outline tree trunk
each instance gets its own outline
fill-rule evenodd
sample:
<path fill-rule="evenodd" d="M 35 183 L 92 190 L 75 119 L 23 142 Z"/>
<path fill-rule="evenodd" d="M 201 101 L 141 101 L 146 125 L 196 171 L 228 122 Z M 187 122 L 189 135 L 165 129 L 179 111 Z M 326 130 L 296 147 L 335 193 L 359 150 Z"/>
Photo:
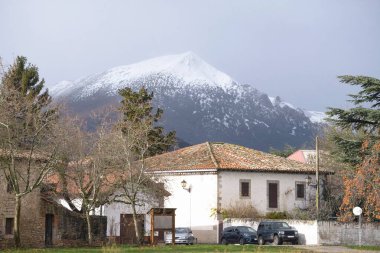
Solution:
<path fill-rule="evenodd" d="M 133 213 L 132 212 L 134 224 L 136 237 L 138 244 L 139 245 L 143 244 L 142 243 L 141 235 L 139 227 L 139 225 L 137 217 L 136 208 L 135 203 L 133 203 L 131 204 Z"/>
<path fill-rule="evenodd" d="M 92 226 L 89 212 L 86 209 L 85 213 L 86 211 L 86 220 L 87 224 L 88 236 L 88 242 L 89 246 L 92 246 L 93 242 L 92 231 Z"/>
<path fill-rule="evenodd" d="M 15 247 L 17 248 L 21 247 L 20 234 L 20 221 L 21 203 L 21 197 L 17 195 L 16 195 L 15 199 L 16 201 L 15 210 L 13 234 L 14 236 Z"/>

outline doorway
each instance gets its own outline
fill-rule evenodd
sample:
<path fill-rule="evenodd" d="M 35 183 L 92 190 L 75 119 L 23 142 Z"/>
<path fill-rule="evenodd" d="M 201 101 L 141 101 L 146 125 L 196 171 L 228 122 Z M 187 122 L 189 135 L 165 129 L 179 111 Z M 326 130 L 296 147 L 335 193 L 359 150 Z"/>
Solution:
<path fill-rule="evenodd" d="M 137 244 L 138 242 L 136 236 L 134 224 L 133 219 L 133 215 L 131 214 L 120 214 L 120 243 L 123 244 Z M 144 215 L 138 213 L 137 217 L 138 223 L 139 228 L 140 226 L 140 231 L 142 238 L 144 234 Z"/>
<path fill-rule="evenodd" d="M 279 188 L 278 185 L 279 185 L 278 181 L 268 181 L 268 207 L 271 208 L 278 208 L 278 192 Z"/>
<path fill-rule="evenodd" d="M 48 247 L 52 246 L 53 244 L 53 229 L 54 215 L 52 214 L 46 214 L 45 221 L 45 246 Z"/>

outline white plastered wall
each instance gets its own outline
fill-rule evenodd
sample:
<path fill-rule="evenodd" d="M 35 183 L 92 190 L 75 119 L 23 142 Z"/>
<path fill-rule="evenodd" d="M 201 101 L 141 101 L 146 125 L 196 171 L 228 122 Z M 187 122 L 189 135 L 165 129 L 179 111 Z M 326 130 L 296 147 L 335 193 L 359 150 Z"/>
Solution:
<path fill-rule="evenodd" d="M 132 210 L 131 206 L 123 203 L 117 203 L 115 202 L 108 205 L 105 205 L 103 210 L 105 216 L 107 216 L 107 236 L 120 236 L 120 214 L 132 214 Z M 153 207 L 158 206 L 158 204 L 153 201 L 149 199 L 144 204 L 136 206 L 136 210 L 137 214 L 144 214 L 146 222 L 145 223 L 145 234 L 149 234 L 150 226 L 150 216 L 145 214 Z"/>
<path fill-rule="evenodd" d="M 315 195 L 315 190 L 311 187 L 306 185 L 306 199 L 296 199 L 295 192 L 296 182 L 306 182 L 306 178 L 308 175 L 304 174 L 272 173 L 250 172 L 238 172 L 220 171 L 220 198 L 222 209 L 234 205 L 241 201 L 251 203 L 261 215 L 265 215 L 265 213 L 275 211 L 285 211 L 290 212 L 295 208 L 305 208 L 310 202 L 310 197 Z M 268 208 L 267 182 L 268 180 L 273 181 L 278 181 L 279 185 L 278 204 L 278 208 L 276 209 Z M 250 191 L 251 193 L 249 198 L 240 198 L 240 180 L 250 180 Z M 315 175 L 309 175 L 314 181 L 315 179 Z"/>
<path fill-rule="evenodd" d="M 199 243 L 217 243 L 217 225 L 218 223 L 215 217 L 211 216 L 212 209 L 217 207 L 217 174 L 185 174 L 183 175 L 169 175 L 165 176 L 166 184 L 166 189 L 172 194 L 165 201 L 165 207 L 170 208 L 176 208 L 176 227 L 190 227 L 197 238 Z M 191 188 L 190 192 L 182 188 L 181 183 L 184 179 Z"/>

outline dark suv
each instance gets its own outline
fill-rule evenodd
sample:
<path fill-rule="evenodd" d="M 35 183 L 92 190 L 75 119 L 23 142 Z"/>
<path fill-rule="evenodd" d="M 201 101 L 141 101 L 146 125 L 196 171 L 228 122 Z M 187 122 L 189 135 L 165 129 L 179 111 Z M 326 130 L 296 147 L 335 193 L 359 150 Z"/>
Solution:
<path fill-rule="evenodd" d="M 230 227 L 224 228 L 224 229 L 221 236 L 221 243 L 227 245 L 225 244 L 232 243 L 238 243 L 242 245 L 244 244 L 248 244 L 257 243 L 257 235 L 256 230 L 250 227 L 246 226 L 232 226 Z"/>
<path fill-rule="evenodd" d="M 264 222 L 261 222 L 258 227 L 257 233 L 258 239 L 258 243 L 261 245 L 265 244 L 265 242 L 273 242 L 274 245 L 278 245 L 283 243 L 284 242 L 290 242 L 293 244 L 298 244 L 298 231 L 295 229 L 289 226 L 286 222 L 276 221 L 268 221 Z"/>

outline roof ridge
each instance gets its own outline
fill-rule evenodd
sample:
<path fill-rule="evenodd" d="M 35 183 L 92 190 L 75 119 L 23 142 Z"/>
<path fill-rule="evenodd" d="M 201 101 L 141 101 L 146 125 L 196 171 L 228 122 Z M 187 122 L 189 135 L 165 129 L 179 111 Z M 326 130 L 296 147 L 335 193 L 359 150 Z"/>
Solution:
<path fill-rule="evenodd" d="M 212 148 L 210 142 L 206 142 L 209 150 L 212 161 L 216 167 L 218 169 L 219 169 L 219 165 L 216 159 L 212 150 Z"/>

